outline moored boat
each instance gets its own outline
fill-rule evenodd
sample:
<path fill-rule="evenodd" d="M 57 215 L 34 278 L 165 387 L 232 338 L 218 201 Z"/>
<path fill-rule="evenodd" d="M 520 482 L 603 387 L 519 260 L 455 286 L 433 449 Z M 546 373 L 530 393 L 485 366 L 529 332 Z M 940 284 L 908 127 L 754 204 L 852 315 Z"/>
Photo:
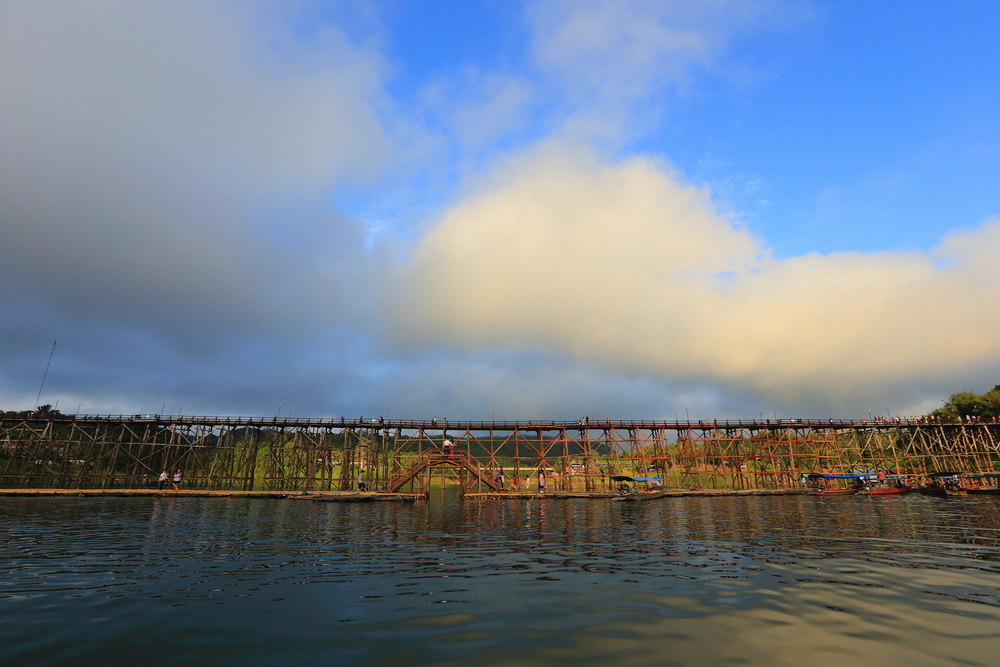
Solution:
<path fill-rule="evenodd" d="M 863 481 L 867 474 L 861 473 L 842 474 L 822 473 L 808 473 L 803 476 L 803 485 L 812 490 L 812 495 L 832 496 L 853 495 L 863 488 Z"/>
<path fill-rule="evenodd" d="M 888 495 L 895 495 L 907 493 L 911 491 L 913 487 L 906 485 L 900 486 L 879 486 L 863 489 L 857 492 L 860 495 L 871 495 L 875 496 Z"/>
<path fill-rule="evenodd" d="M 632 492 L 626 495 L 615 496 L 612 500 L 617 501 L 640 501 L 661 498 L 667 494 L 667 490 L 651 491 L 644 491 Z"/>
<path fill-rule="evenodd" d="M 812 492 L 813 495 L 832 496 L 849 495 L 853 495 L 857 493 L 859 489 L 849 488 L 824 488 L 818 489 Z"/>
<path fill-rule="evenodd" d="M 968 475 L 965 478 L 973 481 L 962 488 L 967 494 L 976 495 L 986 494 L 993 495 L 1000 495 L 1000 473 L 984 473 L 975 475 Z"/>
<path fill-rule="evenodd" d="M 624 475 L 612 475 L 611 480 L 617 484 L 616 489 L 619 495 L 613 500 L 643 500 L 661 497 L 667 493 L 662 487 L 663 478 L 655 477 L 642 477 L 638 478 Z M 636 489 L 638 484 L 645 484 L 645 490 L 640 490 Z"/>
<path fill-rule="evenodd" d="M 858 495 L 869 495 L 876 496 L 905 494 L 912 490 L 912 485 L 907 483 L 909 478 L 898 476 L 884 476 L 881 472 L 876 476 L 868 476 L 865 481 L 865 488 L 858 491 Z"/>
<path fill-rule="evenodd" d="M 913 489 L 918 492 L 924 494 L 941 496 L 961 494 L 960 481 L 963 473 L 959 471 L 944 471 L 926 475 L 926 481 Z"/>

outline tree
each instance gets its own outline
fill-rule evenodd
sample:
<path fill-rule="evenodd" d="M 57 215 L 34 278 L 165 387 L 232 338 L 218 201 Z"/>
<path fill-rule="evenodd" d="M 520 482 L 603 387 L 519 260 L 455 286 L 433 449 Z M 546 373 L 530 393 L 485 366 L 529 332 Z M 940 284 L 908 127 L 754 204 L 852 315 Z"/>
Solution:
<path fill-rule="evenodd" d="M 962 417 L 995 417 L 1000 416 L 1000 385 L 996 385 L 990 390 L 981 395 L 970 391 L 955 392 L 942 407 L 932 412 L 931 415 L 948 419 L 954 419 Z"/>

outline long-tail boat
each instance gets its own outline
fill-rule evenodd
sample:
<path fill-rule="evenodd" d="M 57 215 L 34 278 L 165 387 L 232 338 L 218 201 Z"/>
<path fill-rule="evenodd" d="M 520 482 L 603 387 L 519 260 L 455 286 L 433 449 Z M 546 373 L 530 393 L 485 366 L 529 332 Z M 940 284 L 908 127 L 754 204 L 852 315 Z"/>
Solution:
<path fill-rule="evenodd" d="M 977 484 L 964 486 L 963 489 L 966 493 L 974 495 L 985 494 L 991 494 L 995 495 L 1000 494 L 1000 473 L 981 473 L 983 474 L 969 475 L 965 478 L 976 480 Z"/>
<path fill-rule="evenodd" d="M 863 488 L 863 480 L 867 477 L 867 473 L 838 474 L 824 473 L 807 473 L 804 477 L 804 485 L 812 490 L 813 495 L 831 496 L 838 495 L 853 495 Z"/>
<path fill-rule="evenodd" d="M 963 493 L 960 484 L 960 480 L 964 474 L 960 471 L 944 471 L 932 473 L 926 476 L 926 482 L 913 489 L 921 493 L 940 496 L 953 495 Z"/>
<path fill-rule="evenodd" d="M 617 484 L 616 489 L 619 495 L 612 500 L 619 501 L 630 501 L 645 500 L 663 497 L 667 492 L 662 486 L 663 478 L 655 477 L 634 477 L 622 475 L 612 475 L 611 480 Z M 646 485 L 644 490 L 637 489 L 637 485 L 641 483 Z"/>
<path fill-rule="evenodd" d="M 870 495 L 875 496 L 906 494 L 912 490 L 912 486 L 906 483 L 907 478 L 900 476 L 887 476 L 879 477 L 869 475 L 866 480 L 865 487 L 858 491 L 858 495 Z"/>

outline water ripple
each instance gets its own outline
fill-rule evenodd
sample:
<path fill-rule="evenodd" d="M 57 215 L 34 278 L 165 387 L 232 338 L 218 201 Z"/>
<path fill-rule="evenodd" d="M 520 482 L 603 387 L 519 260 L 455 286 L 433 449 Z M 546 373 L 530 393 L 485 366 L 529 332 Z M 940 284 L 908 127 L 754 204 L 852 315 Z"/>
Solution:
<path fill-rule="evenodd" d="M 414 505 L 317 503 L 202 499 L 5 499 L 0 508 L 0 659 L 7 663 L 122 662 L 120 655 L 141 655 L 151 664 L 331 661 L 341 664 L 477 662 L 487 664 L 539 664 L 556 660 L 626 664 L 687 664 L 708 661 L 799 664 L 803 655 L 880 662 L 989 664 L 1000 639 L 1000 504 L 993 498 L 940 499 L 914 495 L 891 499 L 751 498 L 688 498 L 633 504 L 587 501 L 462 502 L 448 498 Z"/>

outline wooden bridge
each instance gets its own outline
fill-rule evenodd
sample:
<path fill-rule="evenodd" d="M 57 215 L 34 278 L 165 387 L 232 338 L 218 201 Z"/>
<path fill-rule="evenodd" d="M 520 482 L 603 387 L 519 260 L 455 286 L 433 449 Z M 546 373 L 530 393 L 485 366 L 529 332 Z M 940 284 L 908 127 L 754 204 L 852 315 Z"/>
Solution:
<path fill-rule="evenodd" d="M 359 472 L 374 490 L 424 492 L 437 483 L 459 484 L 465 493 L 500 493 L 499 471 L 513 488 L 535 484 L 540 471 L 547 475 L 549 490 L 598 492 L 606 488 L 611 474 L 664 477 L 670 486 L 689 488 L 773 489 L 794 486 L 803 472 L 883 469 L 915 474 L 943 470 L 990 472 L 1000 469 L 1000 423 L 993 421 L 943 421 L 926 418 L 625 421 L 621 420 L 521 421 L 263 418 L 145 415 L 11 415 L 0 415 L 0 488 L 150 488 L 162 470 L 184 469 L 186 488 L 261 490 L 345 491 L 354 488 Z M 442 449 L 446 439 L 456 444 L 451 457 Z"/>

